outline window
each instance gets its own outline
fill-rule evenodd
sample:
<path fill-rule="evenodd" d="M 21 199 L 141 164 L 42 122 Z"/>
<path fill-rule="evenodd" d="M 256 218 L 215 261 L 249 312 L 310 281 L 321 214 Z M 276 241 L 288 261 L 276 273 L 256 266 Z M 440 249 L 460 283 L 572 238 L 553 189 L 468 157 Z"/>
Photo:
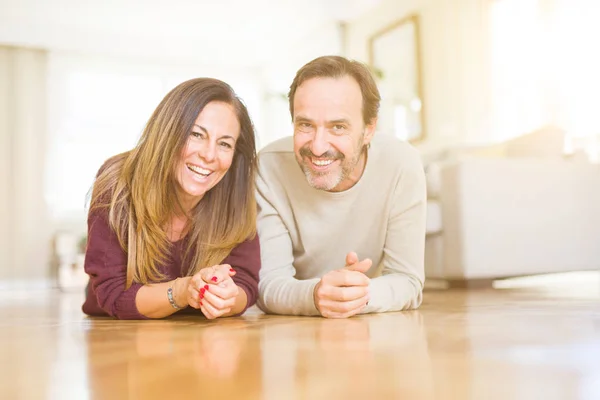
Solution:
<path fill-rule="evenodd" d="M 566 131 L 568 150 L 584 149 L 592 161 L 599 161 L 600 124 L 596 117 L 596 97 L 600 90 L 600 79 L 597 74 L 600 69 L 600 53 L 594 50 L 593 38 L 600 37 L 600 3 L 584 0 L 498 0 L 493 2 L 490 9 L 491 31 L 492 89 L 493 128 L 496 139 L 503 140 L 524 134 L 548 125 L 556 126 Z"/>
<path fill-rule="evenodd" d="M 542 87 L 541 76 L 541 29 L 539 24 L 537 0 L 500 0 L 493 3 L 491 9 L 491 75 L 493 136 L 497 140 L 505 140 L 537 129 L 544 124 Z"/>

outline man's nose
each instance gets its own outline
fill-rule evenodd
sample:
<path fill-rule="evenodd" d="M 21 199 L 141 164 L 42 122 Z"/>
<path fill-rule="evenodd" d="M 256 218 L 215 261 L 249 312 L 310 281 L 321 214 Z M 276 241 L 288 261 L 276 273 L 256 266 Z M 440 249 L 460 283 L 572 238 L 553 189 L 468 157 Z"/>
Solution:
<path fill-rule="evenodd" d="M 327 152 L 329 148 L 329 144 L 327 141 L 327 133 L 323 127 L 319 127 L 316 131 L 310 146 L 311 151 L 314 155 L 319 156 Z"/>

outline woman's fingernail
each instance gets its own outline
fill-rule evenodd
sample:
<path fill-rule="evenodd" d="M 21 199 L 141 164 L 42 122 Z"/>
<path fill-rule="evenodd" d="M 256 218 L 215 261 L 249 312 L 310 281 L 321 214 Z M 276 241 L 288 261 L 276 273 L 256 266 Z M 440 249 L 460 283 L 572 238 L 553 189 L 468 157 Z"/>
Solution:
<path fill-rule="evenodd" d="M 205 285 L 204 288 L 204 289 L 209 290 L 209 285 Z"/>
<path fill-rule="evenodd" d="M 215 276 L 214 276 L 210 279 L 212 280 L 210 281 L 217 282 L 218 278 Z"/>
<path fill-rule="evenodd" d="M 205 293 L 206 289 L 204 288 L 203 287 L 200 291 L 201 295 L 203 295 Z"/>
<path fill-rule="evenodd" d="M 232 268 L 231 267 L 229 271 L 231 272 L 235 272 L 236 271 Z"/>
<path fill-rule="evenodd" d="M 201 307 L 203 305 L 204 304 L 200 301 L 199 303 Z"/>

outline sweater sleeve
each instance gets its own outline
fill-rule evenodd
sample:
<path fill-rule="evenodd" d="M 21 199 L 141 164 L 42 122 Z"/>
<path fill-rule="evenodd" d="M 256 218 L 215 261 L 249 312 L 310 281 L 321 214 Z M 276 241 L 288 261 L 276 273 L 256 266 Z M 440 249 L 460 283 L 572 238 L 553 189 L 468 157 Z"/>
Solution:
<path fill-rule="evenodd" d="M 258 296 L 259 271 L 261 267 L 260 252 L 260 247 L 258 235 L 253 238 L 248 240 L 235 247 L 223 263 L 231 265 L 237 272 L 232 279 L 241 289 L 245 291 L 247 298 L 247 302 L 246 306 L 238 315 L 242 315 L 247 309 L 255 304 Z"/>
<path fill-rule="evenodd" d="M 275 196 L 263 176 L 259 173 L 257 180 L 258 227 L 261 243 L 261 253 L 262 265 L 260 277 L 258 305 L 265 313 L 291 315 L 306 315 L 313 316 L 320 315 L 314 303 L 314 289 L 320 278 L 301 280 L 295 278 L 296 271 L 294 264 L 293 246 L 289 232 L 277 209 Z"/>
<path fill-rule="evenodd" d="M 126 283 L 127 254 L 121 247 L 116 234 L 109 225 L 107 212 L 95 211 L 88 216 L 88 238 L 84 268 L 90 279 L 88 294 L 83 307 L 84 312 L 91 315 L 99 315 L 106 314 L 121 319 L 148 319 L 138 312 L 136 305 L 136 296 L 138 291 L 143 285 L 135 282 L 127 289 L 125 289 Z"/>
<path fill-rule="evenodd" d="M 400 172 L 393 195 L 393 205 L 388 220 L 386 236 L 383 251 L 383 267 L 381 276 L 371 279 L 370 288 L 371 297 L 368 305 L 360 313 L 395 311 L 418 308 L 422 301 L 422 294 L 425 277 L 424 272 L 424 254 L 426 230 L 426 182 L 423 168 L 419 156 L 415 149 L 406 158 L 406 165 Z"/>

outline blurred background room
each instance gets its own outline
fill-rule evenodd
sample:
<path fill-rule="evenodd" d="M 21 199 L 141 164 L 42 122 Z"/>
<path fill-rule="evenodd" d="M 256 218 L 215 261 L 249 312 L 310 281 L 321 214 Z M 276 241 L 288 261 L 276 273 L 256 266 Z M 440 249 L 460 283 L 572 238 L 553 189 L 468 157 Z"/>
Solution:
<path fill-rule="evenodd" d="M 259 147 L 292 132 L 286 95 L 296 69 L 314 57 L 336 53 L 371 64 L 383 96 L 378 133 L 396 135 L 410 141 L 421 151 L 428 178 L 429 204 L 427 259 L 428 277 L 461 280 L 597 269 L 600 258 L 599 170 L 600 124 L 596 116 L 596 98 L 600 90 L 600 57 L 594 49 L 594 39 L 600 37 L 600 5 L 594 0 L 429 0 L 185 1 L 145 1 L 1 0 L 0 5 L 0 213 L 0 280 L 6 285 L 25 280 L 43 285 L 60 283 L 60 265 L 80 265 L 86 226 L 86 197 L 98 168 L 107 157 L 132 147 L 154 107 L 171 88 L 190 77 L 211 76 L 228 81 L 245 101 L 257 128 Z M 64 268 L 61 284 L 66 287 L 86 277 Z"/>
<path fill-rule="evenodd" d="M 248 399 L 324 398 L 317 394 L 338 394 L 339 398 L 516 399 L 600 399 L 600 120 L 598 111 L 600 88 L 600 1 L 589 0 L 0 0 L 0 344 L 0 398 L 170 398 L 200 393 L 212 398 L 243 398 L 236 384 L 241 381 Z M 242 97 L 256 126 L 259 148 L 292 132 L 287 93 L 297 69 L 314 58 L 332 53 L 367 63 L 375 74 L 382 98 L 377 135 L 394 135 L 411 142 L 420 151 L 427 180 L 426 292 L 420 310 L 358 317 L 343 321 L 249 315 L 212 324 L 199 319 L 132 323 L 85 317 L 80 309 L 87 277 L 82 268 L 86 237 L 87 197 L 98 169 L 106 158 L 133 147 L 153 109 L 170 89 L 188 78 L 207 76 L 225 80 Z"/>

